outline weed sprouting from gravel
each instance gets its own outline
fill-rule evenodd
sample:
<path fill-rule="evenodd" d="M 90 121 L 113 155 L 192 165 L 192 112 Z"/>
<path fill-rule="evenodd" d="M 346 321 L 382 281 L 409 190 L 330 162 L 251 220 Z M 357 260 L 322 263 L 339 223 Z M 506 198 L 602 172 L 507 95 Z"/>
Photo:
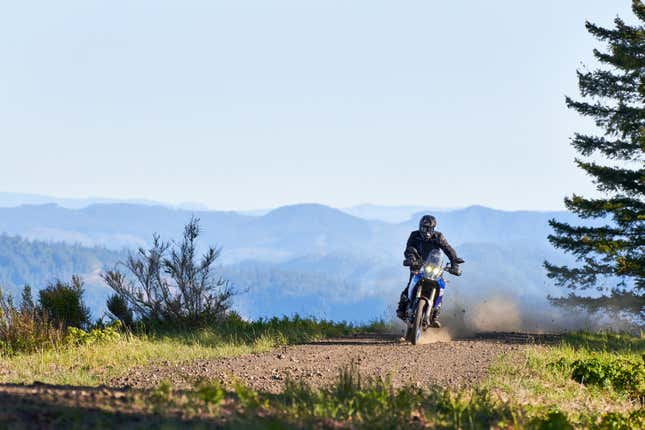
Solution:
<path fill-rule="evenodd" d="M 411 420 L 416 412 L 420 410 L 423 403 L 423 393 L 420 389 L 412 387 L 396 390 L 387 379 L 379 378 L 371 378 L 363 379 L 355 363 L 340 369 L 335 383 L 328 387 L 316 389 L 302 382 L 287 379 L 284 391 L 275 397 L 272 404 L 286 420 L 291 417 L 310 422 L 316 420 L 331 419 L 339 422 L 350 420 L 355 423 L 361 423 L 368 426 L 377 425 L 381 428 L 397 428 L 400 424 Z"/>
<path fill-rule="evenodd" d="M 489 392 L 482 390 L 467 390 L 455 392 L 436 386 L 424 388 L 411 385 L 395 388 L 387 378 L 362 378 L 356 363 L 340 369 L 335 383 L 330 386 L 316 389 L 300 381 L 287 380 L 284 391 L 272 397 L 269 407 L 283 419 L 293 424 L 305 422 L 310 424 L 330 419 L 339 425 L 350 422 L 354 428 L 486 428 L 514 422 L 514 415 L 507 404 L 493 402 Z"/>
<path fill-rule="evenodd" d="M 206 404 L 211 405 L 218 406 L 224 399 L 226 395 L 226 392 L 223 386 L 219 382 L 214 381 L 209 383 L 205 382 L 198 385 L 195 392 L 195 397 L 199 400 Z"/>

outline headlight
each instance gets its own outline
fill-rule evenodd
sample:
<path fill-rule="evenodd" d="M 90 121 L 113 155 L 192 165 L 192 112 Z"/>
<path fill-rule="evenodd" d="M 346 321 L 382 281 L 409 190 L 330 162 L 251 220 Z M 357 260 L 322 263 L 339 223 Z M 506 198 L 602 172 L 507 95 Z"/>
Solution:
<path fill-rule="evenodd" d="M 426 267 L 425 265 L 425 272 L 430 275 L 431 274 L 435 276 L 438 276 L 440 273 L 442 268 L 431 265 L 427 265 Z"/>

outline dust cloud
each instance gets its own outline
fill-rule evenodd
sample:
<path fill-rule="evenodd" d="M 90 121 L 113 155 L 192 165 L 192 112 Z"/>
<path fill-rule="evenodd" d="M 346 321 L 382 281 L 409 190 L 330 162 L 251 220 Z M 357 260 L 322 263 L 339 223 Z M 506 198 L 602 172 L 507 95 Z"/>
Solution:
<path fill-rule="evenodd" d="M 442 328 L 440 329 L 433 329 L 425 332 L 422 336 L 420 340 L 419 344 L 428 344 L 440 342 L 448 342 L 452 340 L 452 336 L 448 328 Z"/>
<path fill-rule="evenodd" d="M 464 337 L 471 336 L 477 333 L 494 332 L 528 332 L 538 334 L 560 333 L 580 330 L 591 331 L 635 331 L 635 324 L 614 314 L 590 313 L 580 309 L 554 306 L 549 303 L 547 299 L 530 301 L 508 295 L 500 296 L 491 295 L 490 298 L 475 300 L 463 301 L 458 298 L 448 303 L 443 314 L 444 325 L 453 337 Z"/>
<path fill-rule="evenodd" d="M 470 318 L 470 322 L 473 328 L 478 331 L 514 331 L 522 329 L 522 320 L 520 315 L 520 311 L 516 303 L 506 298 L 496 298 L 485 301 L 474 307 Z"/>
<path fill-rule="evenodd" d="M 463 297 L 453 291 L 446 295 L 440 319 L 444 328 L 439 330 L 433 329 L 422 339 L 422 343 L 445 342 L 453 339 L 471 337 L 479 333 L 504 332 L 517 332 L 539 334 L 555 334 L 580 330 L 593 331 L 639 332 L 640 327 L 633 322 L 613 313 L 590 313 L 580 309 L 552 305 L 547 298 L 529 298 L 511 294 L 507 291 L 493 291 L 488 297 L 476 296 Z M 403 336 L 406 326 L 397 318 L 391 333 Z M 385 320 L 391 319 L 390 315 L 395 314 L 392 308 Z"/>

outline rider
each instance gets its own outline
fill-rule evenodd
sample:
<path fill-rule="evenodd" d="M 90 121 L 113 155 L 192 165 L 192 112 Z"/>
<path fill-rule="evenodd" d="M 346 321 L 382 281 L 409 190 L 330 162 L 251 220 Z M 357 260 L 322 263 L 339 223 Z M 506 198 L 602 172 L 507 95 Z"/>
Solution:
<path fill-rule="evenodd" d="M 418 230 L 411 232 L 404 251 L 405 260 L 403 264 L 410 267 L 410 277 L 407 285 L 401 294 L 397 310 L 397 316 L 404 320 L 409 305 L 408 290 L 411 281 L 414 275 L 420 268 L 432 250 L 440 249 L 447 255 L 450 260 L 451 267 L 450 271 L 456 274 L 460 274 L 459 265 L 465 261 L 457 257 L 457 253 L 448 243 L 443 234 L 435 230 L 437 222 L 434 216 L 428 215 L 424 215 L 420 220 Z M 438 318 L 440 307 L 432 311 L 431 318 L 431 325 L 434 327 L 441 327 Z"/>

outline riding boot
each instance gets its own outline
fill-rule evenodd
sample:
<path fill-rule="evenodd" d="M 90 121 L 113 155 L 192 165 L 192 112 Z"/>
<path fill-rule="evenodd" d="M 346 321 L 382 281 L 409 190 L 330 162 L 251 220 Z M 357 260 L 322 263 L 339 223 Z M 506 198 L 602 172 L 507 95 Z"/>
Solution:
<path fill-rule="evenodd" d="M 405 321 L 406 319 L 407 310 L 409 305 L 408 293 L 406 288 L 401 294 L 399 303 L 396 311 L 397 317 Z"/>
<path fill-rule="evenodd" d="M 441 328 L 441 324 L 438 319 L 439 313 L 440 315 L 440 309 L 442 308 L 438 307 L 440 308 L 433 309 L 431 313 L 430 324 L 431 327 L 436 328 Z"/>

